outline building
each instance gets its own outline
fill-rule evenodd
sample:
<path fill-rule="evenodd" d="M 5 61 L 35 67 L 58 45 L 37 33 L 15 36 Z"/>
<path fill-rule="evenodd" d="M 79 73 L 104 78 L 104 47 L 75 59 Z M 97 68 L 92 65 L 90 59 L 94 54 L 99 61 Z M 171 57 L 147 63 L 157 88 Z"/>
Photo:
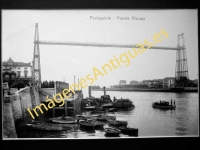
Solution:
<path fill-rule="evenodd" d="M 141 81 L 138 83 L 143 84 L 148 85 L 148 81 L 151 81 L 149 80 L 145 80 Z"/>
<path fill-rule="evenodd" d="M 146 85 L 148 85 L 148 87 L 153 88 L 162 88 L 163 86 L 162 87 L 163 83 L 163 79 L 155 79 L 151 80 L 143 80 L 142 83 Z"/>
<path fill-rule="evenodd" d="M 91 85 L 91 89 L 100 89 L 100 86 L 98 85 Z"/>
<path fill-rule="evenodd" d="M 8 82 L 9 87 L 12 86 L 16 85 L 17 84 L 21 84 L 22 86 L 29 85 L 30 83 L 31 78 L 32 80 L 32 68 L 31 63 L 15 62 L 10 58 L 9 58 L 7 62 L 5 60 L 2 64 L 3 68 L 3 83 Z"/>
<path fill-rule="evenodd" d="M 140 82 L 133 80 L 131 82 L 130 80 L 130 85 L 136 85 Z"/>
<path fill-rule="evenodd" d="M 167 77 L 165 78 L 164 78 L 163 82 L 163 86 L 164 88 L 168 88 L 174 86 L 175 84 L 175 77 Z"/>
<path fill-rule="evenodd" d="M 194 79 L 196 80 L 191 80 L 192 84 L 192 86 L 194 86 L 198 87 L 198 79 Z"/>
<path fill-rule="evenodd" d="M 119 85 L 126 85 L 126 80 L 120 80 L 119 83 Z"/>
<path fill-rule="evenodd" d="M 186 82 L 186 87 L 198 87 L 198 79 L 193 79 L 195 80 L 188 80 L 187 84 Z"/>

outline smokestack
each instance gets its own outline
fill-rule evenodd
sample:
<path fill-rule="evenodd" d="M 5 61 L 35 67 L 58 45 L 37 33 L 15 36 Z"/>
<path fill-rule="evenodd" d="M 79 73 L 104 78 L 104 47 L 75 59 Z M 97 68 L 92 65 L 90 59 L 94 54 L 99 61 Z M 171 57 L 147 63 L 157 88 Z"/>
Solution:
<path fill-rule="evenodd" d="M 105 87 L 103 87 L 104 91 L 104 97 L 106 97 L 106 92 Z"/>
<path fill-rule="evenodd" d="M 78 79 L 78 89 L 79 87 L 79 77 Z"/>
<path fill-rule="evenodd" d="M 91 86 L 88 86 L 89 98 L 90 100 L 91 96 Z"/>

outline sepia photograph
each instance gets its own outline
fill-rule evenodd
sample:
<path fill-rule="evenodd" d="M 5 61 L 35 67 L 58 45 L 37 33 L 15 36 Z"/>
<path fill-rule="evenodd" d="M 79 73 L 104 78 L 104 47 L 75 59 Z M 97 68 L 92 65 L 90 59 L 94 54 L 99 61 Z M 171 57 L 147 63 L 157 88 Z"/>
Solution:
<path fill-rule="evenodd" d="M 2 9 L 1 47 L 2 89 L 2 140 L 45 139 L 114 139 L 172 137 L 199 137 L 199 99 L 198 32 L 198 9 L 108 9 L 102 10 L 94 9 Z"/>

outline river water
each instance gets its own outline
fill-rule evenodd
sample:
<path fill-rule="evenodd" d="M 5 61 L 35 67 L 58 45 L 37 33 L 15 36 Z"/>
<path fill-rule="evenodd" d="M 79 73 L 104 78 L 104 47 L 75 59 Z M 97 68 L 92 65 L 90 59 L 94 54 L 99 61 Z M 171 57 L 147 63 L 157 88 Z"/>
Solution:
<path fill-rule="evenodd" d="M 106 94 L 111 96 L 111 100 L 114 96 L 117 98 L 128 98 L 132 101 L 135 106 L 134 110 L 124 111 L 119 111 L 114 113 L 118 119 L 128 120 L 128 127 L 138 128 L 139 129 L 138 133 L 138 137 L 161 137 L 159 136 L 165 137 L 174 136 L 178 137 L 183 136 L 199 136 L 198 126 L 199 127 L 198 121 L 199 123 L 199 102 L 198 93 L 181 93 L 159 92 L 125 92 L 111 91 L 107 91 Z M 106 138 L 105 131 L 101 130 L 86 131 L 79 129 L 79 125 L 73 125 L 73 129 L 71 131 L 53 132 L 43 132 L 39 131 L 31 132 L 26 130 L 23 137 L 28 138 L 89 138 L 87 139 L 96 138 Z M 153 102 L 163 100 L 171 102 L 171 99 L 175 100 L 176 106 L 176 110 L 162 110 L 153 108 L 152 105 Z M 103 95 L 103 91 L 92 91 L 92 96 L 99 97 Z M 128 137 L 130 136 L 121 134 L 120 133 L 120 137 Z M 83 112 L 86 114 L 89 112 Z M 83 95 L 88 95 L 87 93 Z"/>

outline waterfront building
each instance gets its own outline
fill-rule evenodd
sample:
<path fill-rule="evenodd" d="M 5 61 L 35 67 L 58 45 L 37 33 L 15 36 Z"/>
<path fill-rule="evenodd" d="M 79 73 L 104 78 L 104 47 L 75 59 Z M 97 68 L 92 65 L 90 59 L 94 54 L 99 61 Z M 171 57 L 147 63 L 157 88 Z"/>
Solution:
<path fill-rule="evenodd" d="M 196 80 L 188 80 L 185 85 L 187 87 L 198 87 L 198 79 L 194 79 Z"/>
<path fill-rule="evenodd" d="M 148 85 L 148 81 L 151 81 L 149 80 L 144 80 L 139 83 L 143 84 Z"/>
<path fill-rule="evenodd" d="M 175 77 L 168 77 L 164 78 L 163 82 L 163 86 L 164 88 L 168 88 L 172 86 L 174 86 L 175 82 Z"/>
<path fill-rule="evenodd" d="M 193 85 L 194 86 L 198 87 L 198 79 L 194 79 L 196 80 L 191 80 L 191 81 Z"/>
<path fill-rule="evenodd" d="M 126 85 L 126 80 L 120 80 L 119 83 L 119 85 Z"/>
<path fill-rule="evenodd" d="M 162 87 L 163 81 L 163 79 L 155 79 L 151 80 L 143 80 L 143 83 L 147 85 L 149 86 L 147 87 L 154 88 L 162 88 L 163 86 Z"/>
<path fill-rule="evenodd" d="M 16 84 L 20 84 L 24 86 L 27 85 L 29 85 L 32 78 L 32 67 L 30 61 L 29 63 L 19 62 L 14 62 L 10 57 L 8 60 L 3 62 L 2 64 L 3 68 L 3 83 L 8 82 L 9 87 L 14 85 Z"/>
<path fill-rule="evenodd" d="M 134 80 L 132 80 L 131 82 L 130 80 L 130 85 L 135 85 L 139 84 L 139 82 Z"/>

